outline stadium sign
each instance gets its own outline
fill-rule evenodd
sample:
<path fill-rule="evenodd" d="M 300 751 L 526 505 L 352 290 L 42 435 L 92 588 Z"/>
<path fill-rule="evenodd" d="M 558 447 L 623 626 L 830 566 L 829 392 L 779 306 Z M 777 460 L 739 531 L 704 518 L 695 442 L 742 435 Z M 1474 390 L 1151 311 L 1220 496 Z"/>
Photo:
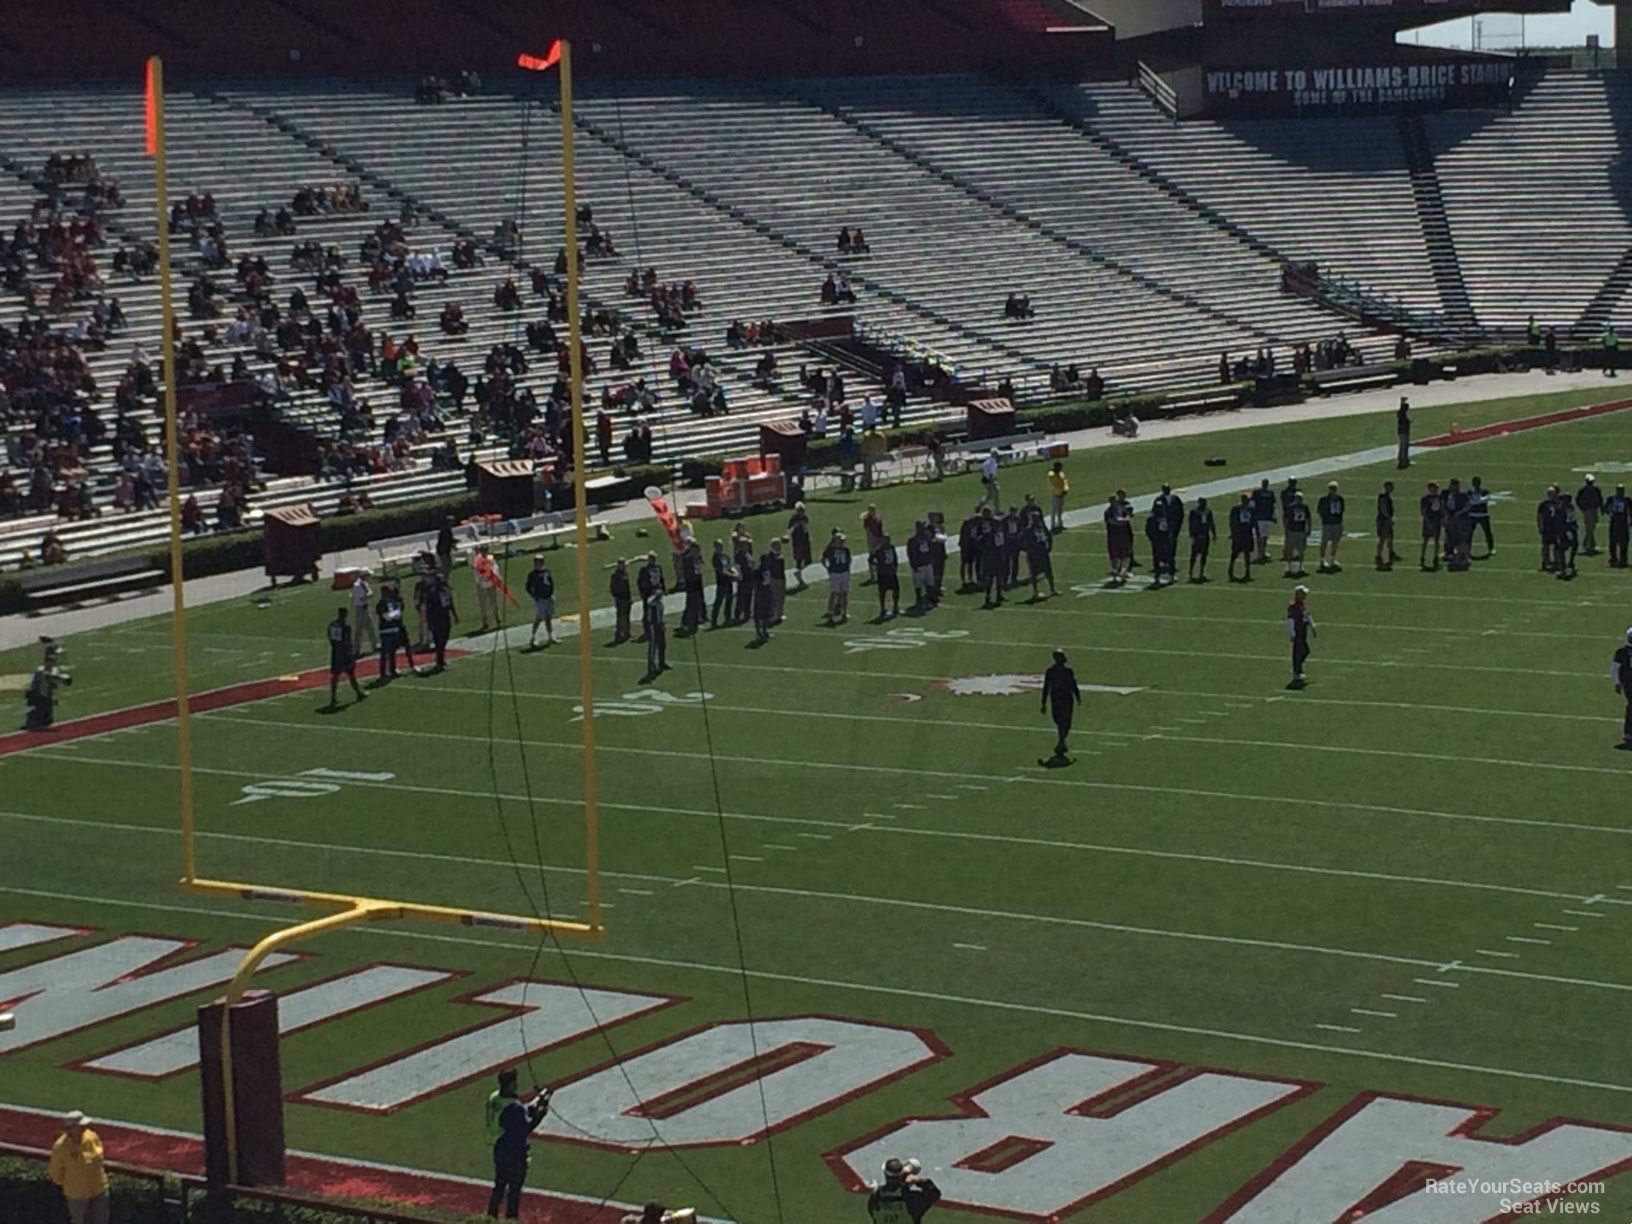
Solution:
<path fill-rule="evenodd" d="M 846 1189 L 862 1193 L 886 1156 L 911 1155 L 938 1181 L 950 1206 L 1043 1224 L 1110 1200 L 1223 1138 L 1297 1105 L 1305 1120 L 1266 1167 L 1240 1169 L 1238 1188 L 1204 1216 L 1206 1224 L 1380 1218 L 1464 1224 L 1542 1213 L 1601 1214 L 1608 1178 L 1632 1169 L 1632 1128 L 1556 1117 L 1515 1132 L 1493 1108 L 1368 1091 L 1323 1101 L 1333 1090 L 1320 1083 L 1078 1048 L 1055 1048 L 942 1100 L 920 1094 L 929 1112 L 899 1118 L 828 1151 L 825 1165 Z M 738 1147 L 823 1116 L 949 1059 L 955 1052 L 930 1030 L 838 1016 L 806 1015 L 720 1020 L 681 1032 L 674 1023 L 651 1045 L 562 1078 L 538 1141 L 628 1153 L 659 1143 L 685 1148 Z M 610 986 L 533 980 L 488 983 L 437 1005 L 420 994 L 464 975 L 428 965 L 363 965 L 281 992 L 279 1021 L 286 1036 L 329 1024 L 358 1024 L 362 1012 L 413 996 L 417 1012 L 439 1011 L 441 1033 L 288 1095 L 291 1104 L 381 1117 L 455 1091 L 479 1102 L 495 1069 L 583 1042 L 612 1027 L 661 1016 L 687 1000 Z M 174 1012 L 191 997 L 224 984 L 242 953 L 230 948 L 199 956 L 195 941 L 133 934 L 87 943 L 88 928 L 16 922 L 0 925 L 0 952 L 31 952 L 39 958 L 0 970 L 0 999 L 13 1000 L 17 1030 L 0 1035 L 0 1058 L 103 1025 L 115 1026 L 126 1043 L 64 1064 L 70 1070 L 159 1085 L 197 1066 L 197 1040 Z M 133 1018 L 167 1004 L 172 1010 L 154 1031 L 133 1032 Z M 265 963 L 274 970 L 306 958 L 277 954 Z M 16 1110 L 0 1105 L 0 1139 L 4 1136 Z"/>
<path fill-rule="evenodd" d="M 1304 68 L 1267 67 L 1211 68 L 1203 70 L 1203 113 L 1211 117 L 1271 117 L 1412 112 L 1459 107 L 1505 106 L 1512 86 L 1512 66 L 1504 61 L 1466 61 Z"/>

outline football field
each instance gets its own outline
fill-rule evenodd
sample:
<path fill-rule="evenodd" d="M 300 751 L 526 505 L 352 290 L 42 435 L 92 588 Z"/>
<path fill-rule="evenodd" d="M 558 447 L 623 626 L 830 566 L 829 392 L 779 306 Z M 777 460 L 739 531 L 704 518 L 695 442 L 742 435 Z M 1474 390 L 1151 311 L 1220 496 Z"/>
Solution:
<path fill-rule="evenodd" d="M 761 648 L 745 626 L 670 641 L 671 671 L 645 684 L 645 648 L 594 629 L 604 940 L 554 942 L 496 929 L 380 924 L 331 935 L 260 975 L 282 997 L 287 1128 L 292 1148 L 479 1178 L 488 1172 L 480 1110 L 498 1065 L 559 1089 L 534 1148 L 532 1186 L 637 1204 L 652 1196 L 746 1224 L 865 1219 L 860 1189 L 889 1154 L 918 1158 L 959 1209 L 1029 1220 L 1485 1221 L 1551 1197 L 1604 1219 L 1632 1219 L 1632 1072 L 1625 1061 L 1632 909 L 1632 753 L 1616 752 L 1622 709 L 1607 668 L 1632 619 L 1632 573 L 1584 555 L 1574 582 L 1539 572 L 1534 506 L 1549 482 L 1573 492 L 1592 471 L 1607 493 L 1632 470 L 1632 411 L 1483 435 L 1480 427 L 1612 400 L 1613 390 L 1419 410 L 1418 437 L 1461 432 L 1396 473 L 1388 414 L 1144 442 L 1071 457 L 1073 524 L 1054 544 L 1058 597 L 985 611 L 949 565 L 945 605 L 885 622 L 858 572 L 848 625 L 823 627 L 824 583 L 789 598 L 786 621 Z M 585 889 L 577 639 L 530 653 L 523 631 L 456 641 L 467 652 L 438 677 L 405 677 L 331 713 L 323 690 L 276 682 L 193 718 L 200 873 L 220 879 L 562 918 L 583 917 Z M 181 892 L 174 721 L 132 723 L 1 756 L 0 1002 L 17 1001 L 18 1031 L 0 1036 L 0 1103 L 197 1132 L 196 1052 L 173 1035 L 232 973 L 236 953 L 297 911 Z M 1154 592 L 1142 529 L 1134 581 L 1110 588 L 1098 506 L 1120 485 L 1143 516 L 1164 480 L 1187 500 L 1204 485 L 1221 524 L 1237 490 L 1291 474 L 1312 500 L 1337 479 L 1350 503 L 1342 573 L 1307 577 L 1317 631 L 1306 689 L 1288 690 L 1287 581 L 1274 563 L 1245 585 L 1225 582 L 1222 540 L 1201 586 L 1180 583 Z M 194 610 L 188 622 L 196 690 L 285 677 L 324 665 L 332 592 L 302 589 Z M 164 698 L 171 626 L 158 618 L 70 640 L 66 719 Z M 1463 573 L 1418 572 L 1416 501 L 1426 481 L 1479 475 L 1494 494 L 1496 553 Z M 1083 689 L 1069 768 L 1039 768 L 1054 742 L 1037 686 L 1055 648 L 1066 650 Z M 876 493 L 898 545 L 928 510 L 958 522 L 980 493 L 973 476 Z M 1372 501 L 1382 479 L 1397 480 L 1401 565 L 1373 570 Z M 817 549 L 832 525 L 859 541 L 864 495 L 811 497 Z M 627 527 L 591 554 L 598 608 L 611 558 L 645 551 Z M 1004 494 L 1044 496 L 1042 463 L 1004 470 Z M 573 606 L 572 552 L 551 553 L 559 604 Z M 0 654 L 0 674 L 31 670 L 34 651 Z M 476 610 L 463 570 L 454 577 L 467 629 Z M 748 520 L 761 546 L 783 516 Z"/>

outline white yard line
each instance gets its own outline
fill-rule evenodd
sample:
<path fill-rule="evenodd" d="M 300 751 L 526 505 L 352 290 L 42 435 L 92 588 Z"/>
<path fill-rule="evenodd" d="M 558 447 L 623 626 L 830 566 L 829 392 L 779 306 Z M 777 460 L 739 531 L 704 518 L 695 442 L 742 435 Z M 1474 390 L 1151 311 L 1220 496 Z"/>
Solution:
<path fill-rule="evenodd" d="M 1582 917 L 1594 919 L 1603 919 L 1606 915 L 1600 911 L 1588 911 L 1569 909 L 1564 909 L 1563 913 L 1578 917 Z"/>
<path fill-rule="evenodd" d="M 1551 946 L 1552 940 L 1534 937 L 1510 936 L 1505 936 L 1506 941 L 1510 942 L 1530 945 Z"/>
<path fill-rule="evenodd" d="M 1481 955 L 1498 958 L 1513 959 L 1519 959 L 1519 953 L 1480 948 L 1475 950 L 1476 954 Z"/>
<path fill-rule="evenodd" d="M 1375 1061 L 1632 1095 L 1632 1085 L 1552 1075 L 1518 1068 L 1489 1066 L 1303 1041 L 1269 1035 L 1092 1012 L 1077 1009 L 861 981 L 817 978 L 732 964 L 714 964 L 574 948 L 575 958 L 703 972 L 738 978 L 742 976 L 815 988 L 947 1003 L 1001 1012 L 1116 1026 Z M 100 897 L 93 895 L 0 886 L 0 892 L 78 904 L 96 903 L 148 911 L 212 917 L 266 926 L 268 913 L 236 909 L 230 910 Z M 499 937 L 481 938 L 382 925 L 357 927 L 356 935 L 485 948 L 503 946 L 531 950 L 537 945 Z"/>
<path fill-rule="evenodd" d="M 955 943 L 951 946 L 958 949 L 983 952 L 988 950 L 987 946 L 967 943 Z"/>
<path fill-rule="evenodd" d="M 1393 1012 L 1371 1009 L 1355 1007 L 1351 1007 L 1350 1012 L 1354 1014 L 1380 1018 L 1385 1018 L 1392 1019 L 1397 1018 L 1397 1013 Z"/>
<path fill-rule="evenodd" d="M 1448 989 L 1455 989 L 1459 988 L 1459 983 L 1442 979 L 1436 979 L 1414 978 L 1413 980 L 1416 984 Z"/>
<path fill-rule="evenodd" d="M 1354 1027 L 1321 1023 L 1317 1023 L 1313 1027 L 1326 1031 L 1350 1034 L 1360 1034 L 1363 1030 Z"/>
<path fill-rule="evenodd" d="M 1425 997 L 1407 995 L 1392 993 L 1381 993 L 1379 997 L 1398 1002 L 1406 1002 L 1416 1004 L 1425 1004 L 1429 1001 Z"/>
<path fill-rule="evenodd" d="M 1578 932 L 1580 927 L 1573 925 L 1537 922 L 1533 922 L 1533 927 L 1537 929 L 1542 929 L 1566 932 Z"/>

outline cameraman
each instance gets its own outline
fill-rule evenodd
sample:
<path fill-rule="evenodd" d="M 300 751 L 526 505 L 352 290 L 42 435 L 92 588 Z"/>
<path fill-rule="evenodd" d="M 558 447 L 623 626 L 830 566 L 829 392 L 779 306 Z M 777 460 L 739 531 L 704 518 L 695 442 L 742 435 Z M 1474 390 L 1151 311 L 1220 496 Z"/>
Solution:
<path fill-rule="evenodd" d="M 58 666 L 63 649 L 47 637 L 41 666 L 34 672 L 25 693 L 26 714 L 25 730 L 40 731 L 49 729 L 54 724 L 57 689 L 72 684 L 70 675 Z"/>
<path fill-rule="evenodd" d="M 497 1089 L 486 1102 L 486 1122 L 488 1135 L 492 1142 L 494 1180 L 487 1215 L 497 1219 L 501 1202 L 505 1203 L 507 1219 L 518 1219 L 521 1197 L 530 1159 L 530 1136 L 547 1114 L 549 1100 L 553 1090 L 547 1088 L 537 1093 L 531 1102 L 523 1102 L 519 1097 L 517 1072 L 512 1068 L 499 1072 Z"/>
<path fill-rule="evenodd" d="M 885 1182 L 870 1194 L 867 1205 L 872 1224 L 917 1224 L 941 1198 L 941 1192 L 932 1180 L 920 1177 L 918 1161 L 906 1161 L 892 1157 L 884 1164 Z"/>

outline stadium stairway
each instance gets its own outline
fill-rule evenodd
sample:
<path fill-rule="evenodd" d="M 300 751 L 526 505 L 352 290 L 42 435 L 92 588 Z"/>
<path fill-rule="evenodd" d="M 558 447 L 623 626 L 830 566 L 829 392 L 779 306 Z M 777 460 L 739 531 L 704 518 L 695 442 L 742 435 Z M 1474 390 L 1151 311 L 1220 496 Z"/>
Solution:
<path fill-rule="evenodd" d="M 1428 116 L 1424 122 L 1476 317 L 1490 332 L 1511 338 L 1521 334 L 1532 313 L 1542 327 L 1556 326 L 1562 335 L 1591 336 L 1624 296 L 1622 263 L 1632 245 L 1632 221 L 1628 215 L 1629 174 L 1624 154 L 1632 135 L 1624 126 L 1632 115 L 1632 91 L 1615 75 L 1556 71 L 1539 80 L 1512 112 L 1451 112 Z"/>
<path fill-rule="evenodd" d="M 1328 274 L 1347 279 L 1415 314 L 1431 316 L 1444 312 L 1419 223 L 1407 161 L 1392 120 L 1334 118 L 1317 121 L 1173 121 L 1133 84 L 1095 82 L 1038 87 L 1037 92 L 1066 119 L 1180 201 L 1197 201 L 1203 212 L 1259 254 L 1275 262 L 1313 260 Z"/>

